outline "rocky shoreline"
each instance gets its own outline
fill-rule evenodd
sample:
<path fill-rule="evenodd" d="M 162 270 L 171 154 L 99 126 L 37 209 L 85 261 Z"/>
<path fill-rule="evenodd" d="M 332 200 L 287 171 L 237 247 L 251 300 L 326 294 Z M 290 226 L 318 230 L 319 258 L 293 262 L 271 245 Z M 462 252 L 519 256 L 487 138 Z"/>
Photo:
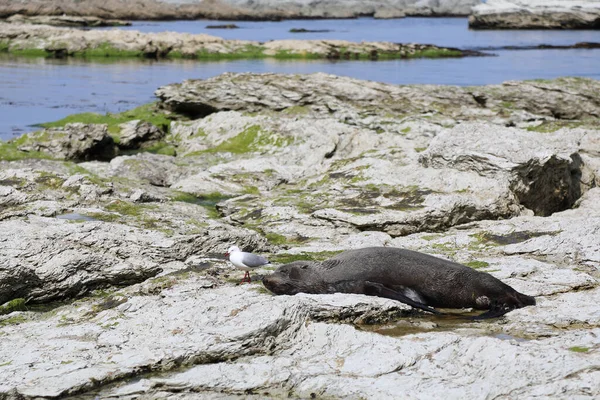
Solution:
<path fill-rule="evenodd" d="M 384 59 L 461 57 L 486 55 L 480 52 L 441 47 L 425 44 L 406 44 L 386 42 L 363 42 L 359 43 L 340 40 L 275 40 L 263 43 L 254 41 L 238 40 L 227 40 L 214 36 L 203 34 L 191 34 L 171 32 L 151 33 L 142 33 L 130 30 L 86 30 L 12 23 L 0 23 L 0 51 L 21 55 L 64 57 L 74 56 L 85 57 L 127 57 L 213 59 L 252 58 L 308 59 L 364 59 L 373 60 Z"/>
<path fill-rule="evenodd" d="M 576 78 L 515 82 L 478 87 L 398 86 L 329 75 L 226 74 L 206 80 L 190 80 L 157 89 L 158 102 L 120 114 L 74 116 L 0 146 L 0 398 L 216 398 L 330 397 L 355 398 L 440 397 L 597 397 L 600 393 L 599 364 L 600 238 L 600 81 Z M 272 296 L 258 281 L 269 269 L 258 270 L 254 283 L 239 286 L 240 272 L 232 270 L 221 254 L 232 244 L 269 257 L 274 267 L 294 259 L 324 259 L 341 250 L 375 245 L 403 247 L 445 257 L 492 274 L 519 291 L 536 297 L 539 305 L 513 311 L 501 319 L 479 322 L 427 315 L 390 300 L 349 294 Z"/>
<path fill-rule="evenodd" d="M 131 1 L 117 0 L 18 0 L 0 0 L 0 19 L 18 15 L 29 17 L 58 16 L 65 15 L 67 19 L 85 17 L 127 20 L 192 20 L 196 19 L 274 21 L 289 19 L 347 19 L 367 16 L 380 19 L 401 18 L 409 16 L 418 17 L 469 16 L 469 28 L 474 29 L 600 29 L 600 2 L 595 0 L 561 1 L 526 0 L 489 0 L 482 4 L 480 0 L 372 0 L 368 1 L 348 0 L 325 0 L 308 2 L 300 0 L 281 1 L 275 0 L 138 0 Z"/>
<path fill-rule="evenodd" d="M 101 18 L 88 16 L 88 17 L 60 15 L 61 16 L 25 16 L 20 14 L 16 14 L 6 19 L 2 22 L 21 24 L 25 24 L 46 25 L 64 27 L 75 27 L 88 28 L 105 27 L 130 26 L 131 22 L 111 19 L 103 19 Z"/>
<path fill-rule="evenodd" d="M 518 0 L 489 0 L 485 3 L 473 7 L 472 13 L 469 17 L 469 28 L 474 29 L 600 29 L 600 2 L 594 0 L 564 1 Z"/>
<path fill-rule="evenodd" d="M 15 14 L 22 14 L 31 16 L 46 15 L 56 15 L 91 16 L 109 19 L 142 20 L 173 20 L 206 19 L 229 20 L 271 20 L 294 19 L 333 19 L 372 16 L 376 18 L 401 18 L 405 16 L 467 16 L 472 6 L 478 4 L 480 0 L 376 0 L 362 1 L 352 0 L 290 1 L 268 0 L 135 0 L 11 0 L 0 0 L 0 18 L 5 18 Z"/>

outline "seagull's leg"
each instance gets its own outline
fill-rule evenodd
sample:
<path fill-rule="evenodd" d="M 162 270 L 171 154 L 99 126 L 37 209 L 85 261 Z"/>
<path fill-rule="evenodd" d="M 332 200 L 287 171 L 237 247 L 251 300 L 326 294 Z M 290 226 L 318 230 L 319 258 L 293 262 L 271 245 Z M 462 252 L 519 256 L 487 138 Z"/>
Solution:
<path fill-rule="evenodd" d="M 249 271 L 246 271 L 244 276 L 240 283 L 240 284 L 245 283 L 251 283 L 251 279 L 249 273 Z"/>

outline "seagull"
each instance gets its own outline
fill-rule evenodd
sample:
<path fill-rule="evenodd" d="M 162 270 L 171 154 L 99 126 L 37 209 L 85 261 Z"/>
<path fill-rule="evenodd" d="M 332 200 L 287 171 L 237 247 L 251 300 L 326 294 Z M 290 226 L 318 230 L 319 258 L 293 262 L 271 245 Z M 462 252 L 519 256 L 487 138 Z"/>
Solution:
<path fill-rule="evenodd" d="M 237 246 L 231 246 L 225 255 L 229 257 L 230 262 L 236 267 L 246 271 L 244 277 L 240 283 L 248 282 L 249 284 L 251 281 L 249 271 L 254 268 L 256 268 L 271 263 L 263 257 L 250 253 L 246 252 L 242 252 Z"/>

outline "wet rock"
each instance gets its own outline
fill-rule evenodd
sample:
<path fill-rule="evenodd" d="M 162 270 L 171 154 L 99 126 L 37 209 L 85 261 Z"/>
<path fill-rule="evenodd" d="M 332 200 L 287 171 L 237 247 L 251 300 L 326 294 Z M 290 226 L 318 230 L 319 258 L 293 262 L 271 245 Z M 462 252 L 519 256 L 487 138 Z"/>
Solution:
<path fill-rule="evenodd" d="M 469 20 L 469 27 L 475 29 L 598 29 L 600 25 L 600 6 L 597 1 L 589 0 L 562 2 L 550 2 L 535 0 L 489 0 L 484 4 L 480 4 L 473 7 Z"/>
<path fill-rule="evenodd" d="M 406 10 L 399 9 L 393 8 L 380 8 L 382 9 L 377 9 L 373 15 L 374 19 L 387 19 L 404 18 L 406 15 Z"/>
<path fill-rule="evenodd" d="M 28 134 L 23 137 L 22 144 L 19 144 L 18 149 L 26 152 L 31 151 L 47 153 L 53 157 L 66 160 L 80 161 L 97 160 L 109 160 L 116 155 L 116 151 L 114 141 L 108 133 L 107 126 L 99 124 L 93 124 L 71 123 L 62 128 L 54 128 Z"/>
<path fill-rule="evenodd" d="M 288 31 L 291 33 L 319 33 L 332 32 L 332 30 L 326 29 L 313 29 L 297 28 L 293 28 Z"/>
<path fill-rule="evenodd" d="M 222 25 L 208 25 L 207 24 L 206 29 L 239 29 L 239 26 L 238 26 L 234 24 L 226 24 Z"/>

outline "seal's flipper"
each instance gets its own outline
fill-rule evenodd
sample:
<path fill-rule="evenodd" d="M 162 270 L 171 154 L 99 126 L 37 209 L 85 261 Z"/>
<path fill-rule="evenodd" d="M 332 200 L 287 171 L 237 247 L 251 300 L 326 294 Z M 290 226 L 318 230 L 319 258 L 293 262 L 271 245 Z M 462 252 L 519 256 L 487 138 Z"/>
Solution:
<path fill-rule="evenodd" d="M 481 320 L 486 319 L 497 318 L 515 309 L 514 307 L 510 307 L 504 304 L 502 305 L 494 305 L 487 311 L 479 315 L 469 318 L 475 320 Z"/>
<path fill-rule="evenodd" d="M 370 295 L 388 298 L 391 299 L 396 300 L 413 307 L 419 309 L 435 314 L 444 314 L 422 303 L 417 302 L 408 297 L 402 293 L 398 291 L 393 290 L 379 283 L 367 281 L 365 281 L 363 286 L 365 294 Z"/>

